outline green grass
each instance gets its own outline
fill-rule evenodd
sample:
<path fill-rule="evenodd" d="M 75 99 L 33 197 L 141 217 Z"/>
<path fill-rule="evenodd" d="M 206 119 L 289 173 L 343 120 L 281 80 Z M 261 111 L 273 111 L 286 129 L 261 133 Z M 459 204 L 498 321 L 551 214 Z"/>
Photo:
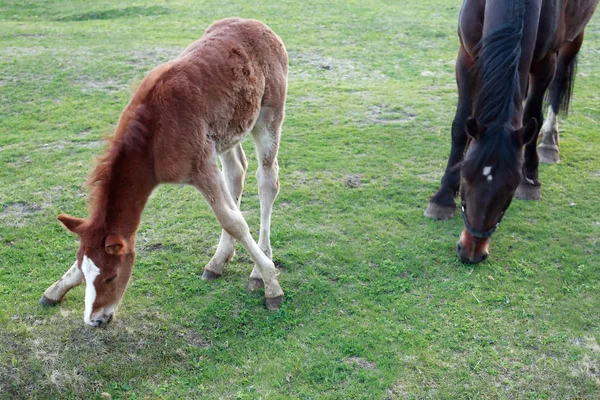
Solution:
<path fill-rule="evenodd" d="M 355 399 L 417 398 L 530 399 L 597 398 L 600 388 L 600 174 L 599 105 L 600 18 L 591 19 L 581 53 L 571 116 L 561 119 L 561 164 L 540 167 L 543 195 L 541 202 L 515 201 L 493 240 L 490 260 L 474 267 L 461 264 L 453 250 L 463 221 L 435 222 L 422 216 L 430 195 L 437 189 L 449 149 L 449 132 L 456 101 L 453 67 L 458 41 L 455 33 L 459 2 L 449 0 L 256 2 L 171 1 L 158 5 L 136 1 L 0 1 L 0 398 L 99 398 L 104 391 L 116 398 Z M 242 248 L 220 281 L 204 282 L 198 276 L 216 248 L 220 231 L 213 215 L 195 188 L 164 185 L 153 194 L 145 211 L 137 242 L 138 255 L 132 281 L 115 321 L 107 329 L 95 330 L 83 325 L 83 287 L 75 288 L 58 308 L 43 309 L 36 303 L 44 290 L 67 270 L 74 258 L 78 242 L 54 219 L 62 211 L 79 217 L 86 214 L 84 181 L 131 93 L 130 84 L 198 38 L 212 21 L 227 16 L 257 17 L 271 26 L 285 41 L 290 55 L 289 95 L 280 156 L 281 191 L 273 211 L 272 246 L 287 300 L 278 312 L 265 310 L 262 295 L 244 289 L 252 264 Z M 242 208 L 254 234 L 258 233 L 259 213 L 252 142 L 244 144 L 250 164 Z"/>

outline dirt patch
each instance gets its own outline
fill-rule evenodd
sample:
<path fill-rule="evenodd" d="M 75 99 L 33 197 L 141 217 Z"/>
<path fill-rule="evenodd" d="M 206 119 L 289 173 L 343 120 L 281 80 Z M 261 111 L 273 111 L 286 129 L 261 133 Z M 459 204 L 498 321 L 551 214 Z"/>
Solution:
<path fill-rule="evenodd" d="M 5 206 L 0 212 L 0 223 L 4 224 L 8 226 L 17 227 L 22 227 L 26 225 L 25 220 L 26 216 L 37 213 L 43 211 L 43 208 L 38 205 L 34 204 L 30 204 L 22 202 L 17 202 Z"/>
<path fill-rule="evenodd" d="M 376 364 L 365 359 L 366 358 L 356 357 L 351 357 L 349 358 L 343 359 L 342 362 L 343 363 L 349 366 L 357 367 L 358 368 L 371 370 L 376 368 Z"/>
<path fill-rule="evenodd" d="M 363 186 L 363 184 L 361 180 L 361 175 L 359 174 L 355 174 L 353 175 L 348 175 L 345 180 L 345 186 L 349 188 L 357 188 Z"/>
<path fill-rule="evenodd" d="M 375 80 L 380 81 L 387 80 L 387 76 L 378 70 L 374 70 L 366 67 L 356 60 L 341 59 L 325 56 L 317 52 L 305 52 L 290 50 L 288 52 L 290 67 L 290 77 L 295 78 L 308 78 L 313 79 L 318 76 L 333 81 L 371 81 Z"/>
<path fill-rule="evenodd" d="M 11 166 L 15 168 L 19 168 L 27 164 L 33 163 L 32 162 L 32 160 L 27 156 L 24 156 L 20 157 L 15 161 L 7 164 L 10 166 Z"/>
<path fill-rule="evenodd" d="M 183 47 L 174 46 L 170 47 L 159 47 L 148 49 L 137 50 L 131 53 L 127 61 L 130 64 L 140 68 L 141 69 L 146 69 L 171 60 L 177 57 L 183 51 Z"/>
<path fill-rule="evenodd" d="M 73 83 L 81 87 L 82 92 L 86 93 L 90 93 L 94 92 L 99 91 L 107 93 L 115 93 L 129 90 L 129 85 L 123 82 L 113 79 L 101 80 L 95 79 L 88 77 L 81 77 L 74 80 Z"/>
<path fill-rule="evenodd" d="M 124 18 L 163 15 L 168 14 L 172 11 L 167 8 L 159 6 L 141 7 L 137 6 L 135 7 L 130 7 L 101 10 L 92 11 L 84 13 L 79 13 L 61 17 L 56 20 L 66 22 L 76 21 L 105 20 Z"/>
<path fill-rule="evenodd" d="M 412 121 L 416 118 L 416 114 L 410 110 L 406 110 L 403 108 L 398 106 L 376 105 L 372 105 L 367 112 L 368 121 L 379 124 L 399 124 L 408 123 Z"/>

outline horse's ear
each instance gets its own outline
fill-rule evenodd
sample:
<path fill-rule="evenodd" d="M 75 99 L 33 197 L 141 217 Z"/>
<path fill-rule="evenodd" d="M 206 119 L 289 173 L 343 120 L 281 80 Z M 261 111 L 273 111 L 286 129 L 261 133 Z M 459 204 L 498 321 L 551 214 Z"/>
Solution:
<path fill-rule="evenodd" d="M 57 218 L 68 230 L 74 233 L 79 234 L 80 234 L 79 229 L 79 228 L 82 224 L 84 221 L 84 219 L 72 217 L 68 215 L 64 214 L 60 214 Z"/>
<path fill-rule="evenodd" d="M 465 124 L 465 128 L 467 135 L 473 139 L 478 139 L 481 135 L 481 130 L 479 124 L 476 120 L 476 119 L 471 117 L 466 120 Z"/>
<path fill-rule="evenodd" d="M 105 244 L 105 250 L 108 254 L 115 255 L 121 255 L 125 254 L 126 248 L 126 243 L 123 236 L 115 234 L 110 234 L 106 237 Z"/>
<path fill-rule="evenodd" d="M 536 118 L 531 118 L 525 126 L 515 132 L 515 139 L 519 147 L 526 145 L 532 141 L 538 131 L 538 124 Z"/>

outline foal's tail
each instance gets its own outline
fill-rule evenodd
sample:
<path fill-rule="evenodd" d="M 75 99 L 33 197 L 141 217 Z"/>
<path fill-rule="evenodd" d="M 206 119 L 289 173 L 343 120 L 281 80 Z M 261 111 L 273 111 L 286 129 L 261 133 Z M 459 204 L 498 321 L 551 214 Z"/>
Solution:
<path fill-rule="evenodd" d="M 577 56 L 575 56 L 568 65 L 564 67 L 565 69 L 563 74 L 556 75 L 551 84 L 550 89 L 548 94 L 550 106 L 555 114 L 561 112 L 565 115 L 568 115 L 577 67 Z"/>

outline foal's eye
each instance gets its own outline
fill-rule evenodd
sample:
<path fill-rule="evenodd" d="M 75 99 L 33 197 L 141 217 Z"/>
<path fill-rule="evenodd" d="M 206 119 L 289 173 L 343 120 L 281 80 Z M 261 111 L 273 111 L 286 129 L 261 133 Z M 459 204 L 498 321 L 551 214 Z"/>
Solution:
<path fill-rule="evenodd" d="M 112 276 L 106 279 L 105 282 L 105 283 L 109 283 L 113 281 L 117 276 L 118 275 L 113 275 L 115 276 Z"/>

